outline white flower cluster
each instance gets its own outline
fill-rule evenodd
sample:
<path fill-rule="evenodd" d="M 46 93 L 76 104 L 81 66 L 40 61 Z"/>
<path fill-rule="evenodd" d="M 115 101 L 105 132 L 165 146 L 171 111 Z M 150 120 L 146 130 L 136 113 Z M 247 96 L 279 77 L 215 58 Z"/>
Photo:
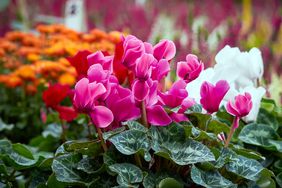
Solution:
<path fill-rule="evenodd" d="M 233 48 L 227 45 L 220 51 L 218 53 L 215 57 L 216 64 L 213 68 L 209 68 L 201 72 L 198 78 L 191 82 L 187 84 L 186 90 L 187 89 L 190 97 L 195 99 L 198 104 L 200 101 L 200 88 L 203 82 L 206 81 L 213 83 L 213 84 L 220 80 L 225 80 L 230 84 L 230 89 L 222 101 L 221 106 L 226 104 L 230 99 L 233 100 L 235 96 L 241 93 L 249 92 L 252 97 L 253 107 L 249 114 L 243 119 L 248 122 L 256 120 L 260 106 L 260 102 L 266 91 L 264 87 L 258 87 L 258 81 L 262 78 L 263 72 L 263 62 L 260 50 L 256 48 L 252 48 L 249 52 L 242 52 L 236 47 Z"/>

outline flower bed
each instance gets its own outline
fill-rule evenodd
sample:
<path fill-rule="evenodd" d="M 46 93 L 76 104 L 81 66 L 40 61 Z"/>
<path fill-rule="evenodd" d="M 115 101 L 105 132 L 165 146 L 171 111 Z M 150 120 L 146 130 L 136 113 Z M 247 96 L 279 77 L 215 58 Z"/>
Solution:
<path fill-rule="evenodd" d="M 29 140 L 28 144 L 17 144 L 6 139 L 0 140 L 0 161 L 2 174 L 0 178 L 3 185 L 18 186 L 24 184 L 30 186 L 57 187 L 200 187 L 274 187 L 281 185 L 281 132 L 280 123 L 282 119 L 281 107 L 276 105 L 271 99 L 262 98 L 266 91 L 260 84 L 263 72 L 263 64 L 260 51 L 255 47 L 248 52 L 242 52 L 237 48 L 225 47 L 215 56 L 216 66 L 205 69 L 202 61 L 192 54 L 188 54 L 184 61 L 177 62 L 176 77 L 169 66 L 177 51 L 173 42 L 168 40 L 162 40 L 154 46 L 131 35 L 125 37 L 116 45 L 114 54 L 100 51 L 95 52 L 81 51 L 67 59 L 75 69 L 77 76 L 74 88 L 59 83 L 50 85 L 44 92 L 42 97 L 48 112 L 45 117 L 46 127 L 41 134 Z M 9 125 L 5 125 L 4 130 L 9 132 Z"/>

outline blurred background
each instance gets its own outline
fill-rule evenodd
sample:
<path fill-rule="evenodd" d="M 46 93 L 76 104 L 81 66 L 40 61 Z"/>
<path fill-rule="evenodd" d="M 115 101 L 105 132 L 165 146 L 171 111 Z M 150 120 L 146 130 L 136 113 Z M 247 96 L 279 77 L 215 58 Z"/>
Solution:
<path fill-rule="evenodd" d="M 145 41 L 155 42 L 162 38 L 167 38 L 176 41 L 178 51 L 177 60 L 183 59 L 187 53 L 194 53 L 200 56 L 207 65 L 211 65 L 214 58 L 214 54 L 225 45 L 238 46 L 243 50 L 247 50 L 252 47 L 257 46 L 263 51 L 264 59 L 266 66 L 266 73 L 265 77 L 267 82 L 271 81 L 272 77 L 269 73 L 270 69 L 278 73 L 282 72 L 281 59 L 282 50 L 281 17 L 281 0 L 216 0 L 212 1 L 208 0 L 156 0 L 152 1 L 148 0 L 84 0 L 82 7 L 67 7 L 68 3 L 81 0 L 74 0 L 70 1 L 64 0 L 0 0 L 0 14 L 1 18 L 0 29 L 0 35 L 4 36 L 6 32 L 17 29 L 32 32 L 37 25 L 42 24 L 49 24 L 60 23 L 68 25 L 66 26 L 76 25 L 76 30 L 86 32 L 94 28 L 98 28 L 107 31 L 111 31 L 115 30 L 135 35 Z M 80 25 L 71 20 L 67 20 L 69 14 L 78 14 Z M 271 67 L 267 66 L 271 63 Z"/>

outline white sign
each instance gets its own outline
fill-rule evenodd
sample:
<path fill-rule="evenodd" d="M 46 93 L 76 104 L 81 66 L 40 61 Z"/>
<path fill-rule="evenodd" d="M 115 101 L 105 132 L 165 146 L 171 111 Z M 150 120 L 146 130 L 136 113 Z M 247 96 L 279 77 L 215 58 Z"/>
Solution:
<path fill-rule="evenodd" d="M 84 1 L 85 0 L 67 0 L 65 8 L 65 25 L 70 28 L 79 32 L 83 32 L 87 31 L 86 12 Z"/>

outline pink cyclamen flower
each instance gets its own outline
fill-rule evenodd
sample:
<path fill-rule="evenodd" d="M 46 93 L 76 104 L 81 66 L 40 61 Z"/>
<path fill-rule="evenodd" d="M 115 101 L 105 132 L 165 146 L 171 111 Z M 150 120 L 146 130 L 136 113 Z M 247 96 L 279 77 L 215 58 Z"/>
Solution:
<path fill-rule="evenodd" d="M 157 126 L 164 126 L 169 125 L 172 121 L 171 117 L 169 116 L 165 110 L 162 105 L 158 104 L 158 100 L 157 89 L 158 83 L 157 81 L 153 81 L 148 83 L 149 85 L 149 92 L 148 96 L 145 99 L 145 105 L 147 117 L 147 121 L 152 125 Z"/>
<path fill-rule="evenodd" d="M 227 139 L 225 143 L 225 147 L 228 147 L 229 144 L 235 131 L 239 126 L 240 117 L 241 118 L 247 115 L 248 115 L 251 110 L 253 105 L 252 102 L 252 98 L 250 94 L 246 92 L 244 95 L 238 94 L 235 98 L 234 104 L 231 100 L 227 102 L 226 108 L 227 112 L 234 116 L 235 116 L 230 132 Z"/>
<path fill-rule="evenodd" d="M 168 74 L 170 70 L 170 66 L 168 61 L 165 59 L 161 59 L 160 61 L 153 64 L 152 67 L 152 73 L 151 78 L 154 80 L 160 81 L 162 79 Z"/>
<path fill-rule="evenodd" d="M 188 83 L 196 79 L 200 74 L 204 68 L 204 64 L 200 61 L 199 61 L 197 56 L 192 54 L 188 54 L 186 57 L 186 61 L 181 61 L 177 63 L 177 73 L 178 77 L 184 80 Z"/>
<path fill-rule="evenodd" d="M 186 84 L 183 80 L 179 80 L 175 82 L 170 89 L 170 90 L 164 93 L 160 92 L 158 93 L 160 98 L 160 102 L 164 105 L 171 107 L 169 108 L 174 108 L 181 105 L 183 101 L 188 95 L 188 93 L 186 89 Z"/>
<path fill-rule="evenodd" d="M 136 79 L 133 84 L 132 88 L 133 94 L 136 100 L 138 101 L 142 101 L 148 96 L 149 92 L 149 79 L 151 75 L 151 65 L 156 61 L 154 57 L 150 54 L 148 54 L 144 53 L 141 57 L 136 60 L 135 74 L 136 78 Z"/>
<path fill-rule="evenodd" d="M 130 89 L 124 88 L 123 87 L 118 85 L 118 86 L 112 89 L 110 94 L 107 98 L 106 103 L 109 109 L 113 112 L 114 118 L 114 125 L 113 123 L 114 128 L 119 126 L 121 122 L 132 120 L 137 118 L 141 116 L 140 110 L 135 104 L 134 98 Z"/>
<path fill-rule="evenodd" d="M 100 83 L 95 82 L 89 83 L 89 81 L 87 78 L 83 78 L 77 82 L 75 86 L 74 96 L 73 101 L 74 106 L 77 110 L 78 111 L 90 115 L 92 121 L 97 127 L 104 128 L 108 126 L 113 120 L 113 115 L 112 113 L 107 107 L 103 106 L 99 106 L 95 105 L 95 104 L 100 96 L 104 94 L 106 92 L 106 88 Z"/>
<path fill-rule="evenodd" d="M 97 64 L 103 65 L 102 66 L 104 70 L 108 70 L 111 74 L 113 71 L 113 56 L 106 56 L 100 51 L 98 51 L 94 53 L 87 56 L 87 59 L 89 67 L 92 65 Z"/>
<path fill-rule="evenodd" d="M 228 91 L 230 87 L 227 81 L 223 80 L 220 80 L 214 85 L 210 83 L 205 81 L 202 85 L 200 91 L 200 93 L 201 97 L 200 102 L 205 110 L 209 113 L 211 114 L 218 111 L 220 103 Z"/>
<path fill-rule="evenodd" d="M 158 61 L 162 59 L 170 60 L 174 57 L 176 53 L 176 49 L 175 45 L 172 41 L 164 39 L 165 40 L 162 40 L 157 44 L 153 47 L 153 54 L 154 56 Z"/>
<path fill-rule="evenodd" d="M 243 95 L 240 94 L 235 97 L 235 99 L 234 104 L 231 100 L 227 102 L 226 108 L 227 112 L 236 117 L 236 121 L 238 121 L 234 123 L 236 124 L 234 128 L 238 128 L 239 125 L 239 119 L 247 115 L 248 115 L 252 108 L 253 104 L 252 105 L 252 100 L 251 95 L 247 92 Z"/>
<path fill-rule="evenodd" d="M 135 36 L 130 35 L 126 37 L 125 37 L 123 41 L 123 52 L 122 61 L 123 65 L 130 69 L 130 70 L 134 70 L 136 61 L 136 59 L 140 57 L 145 51 L 144 43 L 140 40 L 135 37 Z"/>

